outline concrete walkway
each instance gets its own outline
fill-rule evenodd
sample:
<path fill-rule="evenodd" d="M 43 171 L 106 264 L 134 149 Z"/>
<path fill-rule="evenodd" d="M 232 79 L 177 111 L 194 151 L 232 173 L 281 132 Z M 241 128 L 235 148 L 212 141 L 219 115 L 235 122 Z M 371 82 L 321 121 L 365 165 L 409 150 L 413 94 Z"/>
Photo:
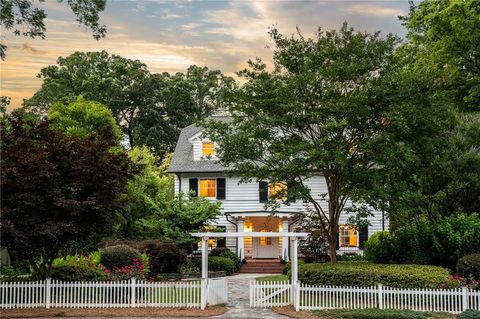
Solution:
<path fill-rule="evenodd" d="M 266 274 L 239 274 L 227 277 L 228 281 L 228 296 L 229 302 L 227 306 L 229 309 L 226 313 L 220 316 L 212 317 L 213 318 L 263 318 L 268 319 L 279 318 L 286 319 L 290 317 L 276 314 L 270 308 L 250 308 L 249 301 L 250 296 L 249 287 L 250 280 L 262 276 L 266 276 Z"/>

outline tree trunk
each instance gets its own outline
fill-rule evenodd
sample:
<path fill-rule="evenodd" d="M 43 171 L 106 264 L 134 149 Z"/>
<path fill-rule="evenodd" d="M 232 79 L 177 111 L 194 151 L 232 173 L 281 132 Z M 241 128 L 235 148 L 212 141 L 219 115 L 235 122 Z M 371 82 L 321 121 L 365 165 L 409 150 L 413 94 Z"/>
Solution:
<path fill-rule="evenodd" d="M 330 259 L 331 264 L 336 264 L 337 262 L 337 254 L 336 256 L 337 251 L 338 233 L 338 225 L 332 225 L 337 223 L 333 223 L 330 227 L 329 245 Z M 331 227 L 334 226 L 336 227 Z"/>

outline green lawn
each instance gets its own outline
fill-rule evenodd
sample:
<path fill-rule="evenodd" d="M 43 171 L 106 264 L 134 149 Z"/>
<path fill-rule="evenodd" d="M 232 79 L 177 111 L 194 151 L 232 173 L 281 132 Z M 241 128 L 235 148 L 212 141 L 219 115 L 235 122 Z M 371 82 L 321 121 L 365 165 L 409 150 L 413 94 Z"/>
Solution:
<path fill-rule="evenodd" d="M 290 280 L 290 277 L 289 277 L 285 275 L 271 275 L 269 276 L 265 276 L 254 278 L 258 281 L 281 281 Z"/>
<path fill-rule="evenodd" d="M 359 309 L 351 310 L 345 309 L 317 310 L 313 312 L 321 318 L 357 319 L 424 319 L 435 318 L 433 319 L 442 318 L 455 318 L 455 316 L 451 314 L 434 312 L 423 312 L 408 310 L 386 309 L 379 310 L 381 309 L 369 308 L 371 309 Z"/>

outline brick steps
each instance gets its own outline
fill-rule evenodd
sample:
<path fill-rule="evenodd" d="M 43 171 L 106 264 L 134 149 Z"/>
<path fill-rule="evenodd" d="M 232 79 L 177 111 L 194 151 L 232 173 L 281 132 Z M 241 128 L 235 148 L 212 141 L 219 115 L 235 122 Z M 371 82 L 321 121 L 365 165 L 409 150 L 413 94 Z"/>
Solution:
<path fill-rule="evenodd" d="M 278 274 L 282 273 L 284 265 L 281 264 L 279 260 L 275 259 L 268 259 L 264 260 L 260 259 L 249 259 L 246 264 L 242 265 L 238 273 L 257 273 L 274 274 L 278 273 Z"/>

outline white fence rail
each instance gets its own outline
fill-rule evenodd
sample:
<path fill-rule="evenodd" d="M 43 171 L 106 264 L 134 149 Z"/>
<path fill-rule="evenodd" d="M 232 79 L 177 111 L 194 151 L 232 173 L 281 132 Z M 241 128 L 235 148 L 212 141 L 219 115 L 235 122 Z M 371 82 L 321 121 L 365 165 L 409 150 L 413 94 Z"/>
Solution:
<path fill-rule="evenodd" d="M 468 309 L 475 309 L 480 310 L 480 291 L 465 288 L 453 289 L 409 289 L 385 287 L 381 285 L 370 287 L 322 286 L 314 286 L 298 283 L 296 293 L 292 294 L 293 289 L 290 281 L 272 281 L 268 282 L 252 280 L 250 284 L 250 307 L 267 307 L 282 306 L 291 304 L 295 305 L 296 310 L 338 309 L 342 308 L 349 309 L 371 308 L 390 309 L 407 309 L 419 311 L 433 311 L 455 313 L 459 313 Z"/>
<path fill-rule="evenodd" d="M 452 289 L 408 289 L 387 287 L 380 285 L 373 287 L 352 287 L 330 286 L 313 286 L 300 284 L 297 295 L 298 306 L 295 308 L 302 310 L 345 308 L 351 309 L 366 308 L 395 309 L 407 309 L 419 311 L 433 311 L 455 313 L 459 313 L 468 309 L 480 309 L 480 292 L 466 288 Z"/>
<path fill-rule="evenodd" d="M 48 279 L 44 281 L 28 282 L 6 282 L 0 283 L 0 308 L 34 308 L 38 307 L 55 308 L 111 308 L 134 307 L 182 307 L 201 308 L 201 281 L 173 282 L 151 282 L 130 280 L 115 282 L 67 282 Z"/>
<path fill-rule="evenodd" d="M 273 307 L 290 305 L 292 302 L 292 286 L 289 281 L 264 281 L 260 282 L 255 280 L 250 280 L 250 307 Z"/>

